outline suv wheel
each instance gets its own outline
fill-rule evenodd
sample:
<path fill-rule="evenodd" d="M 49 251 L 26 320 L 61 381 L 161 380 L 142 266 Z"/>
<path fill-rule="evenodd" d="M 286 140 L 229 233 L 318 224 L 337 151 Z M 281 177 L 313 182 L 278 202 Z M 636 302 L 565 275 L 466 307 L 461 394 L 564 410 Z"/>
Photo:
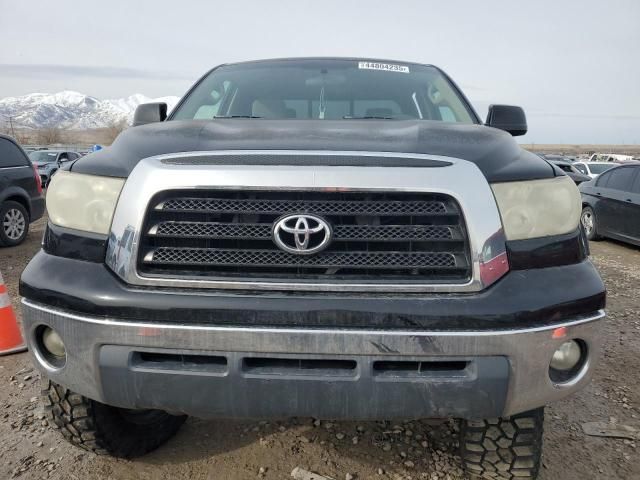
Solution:
<path fill-rule="evenodd" d="M 589 206 L 585 206 L 582 211 L 581 218 L 581 222 L 588 240 L 597 240 L 600 238 L 597 232 L 596 218 L 594 210 Z"/>
<path fill-rule="evenodd" d="M 42 393 L 45 400 L 45 409 L 50 425 L 59 430 L 68 442 L 76 446 L 98 454 L 126 458 L 138 457 L 154 450 L 174 436 L 187 417 L 183 416 L 175 416 L 159 410 L 130 410 L 106 405 L 80 395 L 50 381 L 46 381 L 45 387 Z"/>
<path fill-rule="evenodd" d="M 29 225 L 29 215 L 24 206 L 17 202 L 13 201 L 8 201 L 3 203 L 0 209 L 0 246 L 15 246 L 23 242 L 28 233 Z"/>
<path fill-rule="evenodd" d="M 463 421 L 461 432 L 461 454 L 466 473 L 472 480 L 487 479 L 533 479 L 537 477 L 541 461 L 544 408 L 540 408 L 509 417 L 475 421 Z"/>

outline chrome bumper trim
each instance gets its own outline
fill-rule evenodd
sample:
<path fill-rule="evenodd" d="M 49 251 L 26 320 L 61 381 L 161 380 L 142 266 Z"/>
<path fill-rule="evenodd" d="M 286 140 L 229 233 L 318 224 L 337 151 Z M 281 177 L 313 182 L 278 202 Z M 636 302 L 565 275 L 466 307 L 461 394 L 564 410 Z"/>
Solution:
<path fill-rule="evenodd" d="M 29 348 L 38 366 L 48 377 L 77 392 L 99 401 L 103 399 L 98 361 L 100 347 L 104 345 L 122 345 L 175 353 L 210 354 L 217 352 L 237 352 L 296 355 L 303 357 L 329 355 L 361 357 L 391 357 L 396 358 L 445 357 L 452 360 L 458 357 L 503 356 L 508 358 L 510 365 L 509 387 L 504 414 L 509 415 L 535 408 L 560 399 L 584 387 L 589 381 L 601 352 L 600 320 L 606 315 L 602 310 L 583 318 L 570 319 L 548 326 L 511 330 L 445 332 L 356 330 L 342 329 L 309 329 L 246 327 L 226 327 L 180 324 L 159 324 L 150 322 L 126 321 L 80 315 L 53 308 L 23 299 L 23 322 Z M 554 351 L 565 341 L 572 338 L 580 338 L 587 344 L 589 357 L 580 373 L 569 383 L 558 385 L 552 383 L 548 375 L 548 365 Z M 67 351 L 67 363 L 62 369 L 53 368 L 39 355 L 35 334 L 39 325 L 47 325 L 55 329 L 63 338 Z M 553 331 L 564 326 L 565 336 L 553 339 Z"/>

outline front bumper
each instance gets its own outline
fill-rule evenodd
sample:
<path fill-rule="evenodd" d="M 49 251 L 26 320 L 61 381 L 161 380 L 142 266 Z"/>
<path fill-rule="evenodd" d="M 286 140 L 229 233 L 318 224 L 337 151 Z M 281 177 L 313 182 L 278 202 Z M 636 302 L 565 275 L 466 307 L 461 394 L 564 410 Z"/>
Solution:
<path fill-rule="evenodd" d="M 504 330 L 450 331 L 371 330 L 336 328 L 327 329 L 220 326 L 184 323 L 173 324 L 122 320 L 69 312 L 24 299 L 23 304 L 23 322 L 30 350 L 38 366 L 52 380 L 88 397 L 112 405 L 128 408 L 155 408 L 202 417 L 271 417 L 312 416 L 322 418 L 374 419 L 442 417 L 484 418 L 512 414 L 538 407 L 573 393 L 589 381 L 601 350 L 599 326 L 604 311 L 535 328 Z M 554 386 L 548 375 L 548 365 L 554 351 L 568 338 L 580 338 L 587 344 L 588 359 L 576 377 L 568 383 Z M 66 344 L 67 363 L 61 368 L 53 368 L 42 355 L 37 337 L 40 325 L 47 325 L 58 331 Z M 558 327 L 565 327 L 558 337 Z"/>
<path fill-rule="evenodd" d="M 483 292 L 470 293 L 394 295 L 314 292 L 269 292 L 155 288 L 126 285 L 103 264 L 38 252 L 21 275 L 20 293 L 24 298 L 23 323 L 33 359 L 48 377 L 72 390 L 104 403 L 129 408 L 155 408 L 202 417 L 270 417 L 313 416 L 321 418 L 372 419 L 442 417 L 484 418 L 512 414 L 538 407 L 573 393 L 587 384 L 600 354 L 600 326 L 605 299 L 604 286 L 590 261 L 568 265 L 512 271 Z M 581 338 L 588 347 L 588 361 L 572 382 L 554 386 L 547 372 L 554 349 L 569 338 Z M 51 326 L 64 338 L 68 358 L 63 368 L 51 368 L 39 352 L 38 330 L 41 325 Z M 564 325 L 564 335 L 553 339 L 553 332 Z"/>

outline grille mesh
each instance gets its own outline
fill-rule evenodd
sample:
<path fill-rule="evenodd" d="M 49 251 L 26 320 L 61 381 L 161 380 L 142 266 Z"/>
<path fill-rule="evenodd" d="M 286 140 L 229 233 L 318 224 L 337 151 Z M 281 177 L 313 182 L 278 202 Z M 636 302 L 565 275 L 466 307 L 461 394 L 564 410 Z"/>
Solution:
<path fill-rule="evenodd" d="M 153 252 L 152 262 L 159 264 L 165 263 L 187 265 L 236 265 L 240 264 L 248 266 L 285 266 L 289 267 L 306 266 L 327 268 L 348 265 L 352 267 L 387 268 L 435 268 L 455 267 L 455 257 L 448 253 L 412 253 L 390 252 L 369 253 L 365 252 L 337 252 L 331 253 L 323 252 L 313 255 L 297 255 L 278 250 L 235 250 L 161 247 Z"/>
<path fill-rule="evenodd" d="M 449 196 L 429 193 L 365 192 L 188 190 L 160 192 L 150 202 L 139 250 L 138 269 L 141 274 L 174 277 L 204 277 L 214 279 L 276 279 L 284 281 L 304 281 L 308 280 L 374 282 L 403 281 L 424 283 L 443 281 L 467 281 L 471 276 L 466 230 L 458 204 Z M 281 250 L 272 239 L 273 226 L 284 215 L 304 214 L 321 216 L 332 228 L 331 244 L 319 252 L 306 255 L 294 254 Z"/>
<path fill-rule="evenodd" d="M 308 211 L 316 214 L 355 215 L 404 215 L 443 214 L 447 212 L 445 206 L 442 202 L 434 201 L 389 201 L 385 202 L 365 201 L 320 201 L 286 200 L 229 199 L 179 198 L 169 200 L 159 204 L 157 208 L 164 211 L 187 211 L 274 214 L 282 212 L 303 212 Z"/>
<path fill-rule="evenodd" d="M 228 224 L 216 223 L 194 222 L 165 222 L 158 225 L 156 232 L 156 236 L 178 237 L 237 238 L 261 238 L 266 239 L 270 238 L 271 226 L 267 224 Z"/>

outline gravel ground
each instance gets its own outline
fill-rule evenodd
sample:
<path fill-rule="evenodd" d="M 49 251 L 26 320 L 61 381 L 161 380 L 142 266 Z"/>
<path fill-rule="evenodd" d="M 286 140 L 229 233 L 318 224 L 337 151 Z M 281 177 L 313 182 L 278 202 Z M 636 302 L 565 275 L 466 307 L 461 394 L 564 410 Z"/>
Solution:
<path fill-rule="evenodd" d="M 294 467 L 299 466 L 335 479 L 463 479 L 458 455 L 458 424 L 454 421 L 436 423 L 424 421 L 406 422 L 319 422 L 312 419 L 295 419 L 285 422 L 208 421 L 189 419 L 177 436 L 162 448 L 136 461 L 127 461 L 96 456 L 70 446 L 45 424 L 39 397 L 39 379 L 25 353 L 0 358 L 0 478 L 42 479 L 210 479 L 287 479 Z M 608 315 L 604 331 L 605 354 L 591 385 L 571 398 L 547 408 L 543 466 L 540 478 L 544 480 L 640 479 L 640 467 L 636 441 L 586 436 L 580 427 L 584 422 L 605 421 L 640 428 L 640 296 L 640 249 L 606 241 L 592 244 L 593 260 L 600 270 L 609 290 Z M 0 266 L 16 308 L 19 302 L 17 290 L 20 272 L 38 249 L 44 225 L 42 220 L 33 225 L 27 241 L 19 247 L 0 249 Z"/>

